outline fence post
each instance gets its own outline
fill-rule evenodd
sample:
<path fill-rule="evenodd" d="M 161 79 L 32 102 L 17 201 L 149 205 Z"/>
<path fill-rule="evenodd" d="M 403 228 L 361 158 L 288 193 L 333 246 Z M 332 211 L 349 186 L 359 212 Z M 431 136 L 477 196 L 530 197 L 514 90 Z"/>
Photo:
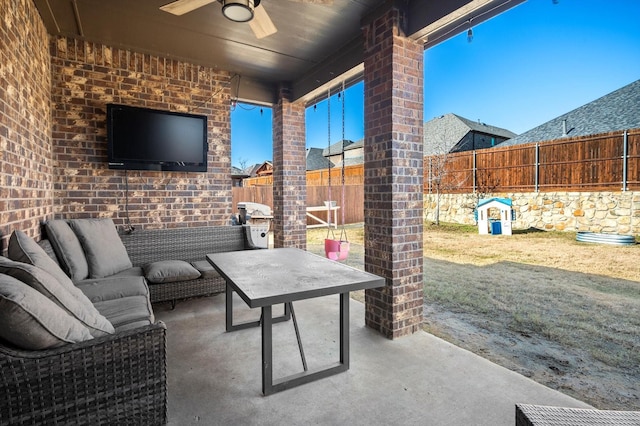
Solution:
<path fill-rule="evenodd" d="M 623 148 L 622 165 L 623 169 L 622 190 L 623 192 L 627 191 L 627 183 L 628 163 L 627 165 L 628 159 L 628 131 L 626 129 L 623 136 Z"/>
<path fill-rule="evenodd" d="M 476 150 L 473 150 L 473 192 L 475 195 L 476 191 L 476 181 L 477 177 L 476 168 Z"/>
<path fill-rule="evenodd" d="M 535 149 L 535 171 L 534 176 L 535 174 L 535 185 L 534 183 L 535 188 L 534 192 L 539 192 L 539 144 L 540 143 L 536 142 Z"/>

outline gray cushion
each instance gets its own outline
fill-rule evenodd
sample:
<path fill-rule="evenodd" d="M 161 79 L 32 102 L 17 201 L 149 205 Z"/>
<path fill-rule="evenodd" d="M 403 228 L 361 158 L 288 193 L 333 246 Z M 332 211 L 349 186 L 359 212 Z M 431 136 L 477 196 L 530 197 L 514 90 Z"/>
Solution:
<path fill-rule="evenodd" d="M 42 247 L 22 231 L 16 230 L 12 234 L 9 241 L 8 250 L 9 258 L 18 262 L 26 263 L 37 267 L 46 271 L 53 276 L 68 290 L 74 293 L 74 286 L 71 280 L 56 262 L 52 260 Z"/>
<path fill-rule="evenodd" d="M 129 296 L 118 299 L 102 301 L 95 304 L 96 308 L 113 324 L 117 331 L 139 327 L 139 326 L 152 324 L 155 321 L 153 312 L 149 300 L 148 296 Z"/>
<path fill-rule="evenodd" d="M 92 339 L 91 333 L 81 323 L 43 295 L 15 278 L 0 273 L 0 337 L 14 345 L 20 348 L 30 350 L 41 350 L 57 347 L 69 343 L 81 342 Z"/>
<path fill-rule="evenodd" d="M 117 277 L 110 277 L 95 279 L 87 279 L 75 284 L 88 298 L 93 303 L 125 297 L 132 296 L 144 296 L 148 297 L 149 291 L 144 277 L 140 276 L 121 276 Z"/>
<path fill-rule="evenodd" d="M 50 240 L 46 239 L 42 239 L 37 243 L 53 261 L 60 267 L 60 263 L 58 259 L 51 243 Z"/>
<path fill-rule="evenodd" d="M 84 251 L 89 270 L 89 276 L 92 278 L 99 278 L 109 276 L 132 267 L 132 265 L 125 248 L 118 235 L 117 230 L 112 220 L 108 218 L 102 219 L 78 219 L 70 220 L 69 224 L 75 233 Z"/>
<path fill-rule="evenodd" d="M 76 298 L 83 309 L 81 310 L 74 308 L 73 315 L 80 315 L 79 319 L 84 322 L 87 321 L 87 325 L 92 329 L 97 327 L 97 330 L 91 332 L 97 337 L 106 333 L 109 334 L 114 332 L 113 328 L 104 317 L 102 317 L 92 304 L 90 299 L 81 291 L 52 259 L 48 255 L 41 246 L 36 243 L 23 232 L 17 230 L 12 233 L 9 243 L 9 254 L 12 259 L 18 262 L 27 263 L 47 272 L 56 279 L 58 283 L 74 297 Z M 47 293 L 58 294 L 49 287 L 55 284 L 45 280 L 43 285 L 47 286 L 46 292 L 39 288 L 35 289 L 49 297 Z M 64 308 L 71 309 L 65 305 Z"/>
<path fill-rule="evenodd" d="M 76 235 L 65 220 L 51 220 L 46 223 L 46 233 L 61 264 L 62 268 L 73 281 L 78 281 L 87 278 L 89 274 L 89 269 L 85 255 L 79 240 Z"/>
<path fill-rule="evenodd" d="M 86 296 L 78 289 L 74 287 L 68 289 L 54 278 L 51 274 L 46 271 L 35 266 L 20 262 L 16 262 L 4 257 L 0 257 L 0 272 L 13 277 L 21 281 L 39 292 L 69 313 L 87 327 L 90 333 L 95 337 L 107 334 L 112 334 L 116 331 L 106 318 L 98 312 Z"/>
<path fill-rule="evenodd" d="M 144 277 L 144 271 L 142 267 L 138 267 L 134 266 L 134 267 L 126 269 L 117 273 L 110 277 Z"/>
<path fill-rule="evenodd" d="M 187 262 L 179 260 L 168 260 L 162 261 L 154 262 L 144 266 L 145 276 L 150 283 L 162 283 L 192 280 L 200 277 L 200 272 Z"/>
<path fill-rule="evenodd" d="M 200 272 L 202 278 L 210 279 L 213 278 L 217 278 L 221 276 L 214 267 L 206 260 L 191 262 L 191 265 Z"/>

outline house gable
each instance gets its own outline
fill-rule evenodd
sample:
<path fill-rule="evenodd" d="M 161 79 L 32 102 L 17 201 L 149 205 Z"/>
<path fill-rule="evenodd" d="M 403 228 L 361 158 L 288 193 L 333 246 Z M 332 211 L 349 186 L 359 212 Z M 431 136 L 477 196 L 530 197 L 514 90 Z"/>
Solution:
<path fill-rule="evenodd" d="M 516 136 L 516 134 L 508 130 L 494 126 L 479 122 L 474 122 L 458 115 L 450 113 L 429 121 L 424 124 L 424 155 L 437 155 L 446 153 L 472 150 L 492 147 Z"/>

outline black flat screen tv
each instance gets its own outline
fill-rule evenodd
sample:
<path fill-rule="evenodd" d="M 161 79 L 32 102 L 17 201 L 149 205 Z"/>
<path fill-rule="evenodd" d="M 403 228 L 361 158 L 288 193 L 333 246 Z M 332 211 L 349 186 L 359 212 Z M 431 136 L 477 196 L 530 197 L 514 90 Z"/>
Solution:
<path fill-rule="evenodd" d="M 108 163 L 110 169 L 203 172 L 207 171 L 207 116 L 165 111 L 115 104 L 107 104 L 107 113 Z"/>

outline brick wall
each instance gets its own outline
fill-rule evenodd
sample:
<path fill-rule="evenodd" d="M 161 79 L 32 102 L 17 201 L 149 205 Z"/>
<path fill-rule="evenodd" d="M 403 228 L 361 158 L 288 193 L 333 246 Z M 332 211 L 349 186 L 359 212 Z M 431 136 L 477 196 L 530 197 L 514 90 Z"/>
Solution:
<path fill-rule="evenodd" d="M 9 236 L 13 229 L 21 229 L 31 236 L 38 238 L 40 233 L 40 222 L 52 216 L 53 203 L 50 104 L 50 61 L 48 47 L 48 36 L 32 0 L 1 0 L 0 5 L 0 109 L 0 235 L 2 239 L 1 249 L 6 250 Z"/>
<path fill-rule="evenodd" d="M 301 103 L 294 103 L 290 101 L 290 92 L 285 88 L 281 88 L 279 96 L 279 101 L 273 110 L 273 133 L 274 137 L 273 156 L 274 171 L 273 176 L 274 222 L 274 247 L 294 247 L 306 249 L 306 165 L 305 105 Z"/>
<path fill-rule="evenodd" d="M 364 27 L 365 49 L 365 133 L 364 156 L 365 266 L 368 271 L 386 278 L 386 286 L 381 289 L 367 290 L 365 294 L 366 309 L 365 318 L 366 324 L 389 338 L 394 338 L 415 332 L 421 328 L 423 303 L 423 249 L 422 245 L 423 225 L 423 50 L 421 45 L 405 37 L 402 32 L 404 13 L 392 7 L 389 12 Z"/>
<path fill-rule="evenodd" d="M 232 213 L 230 167 L 230 77 L 229 73 L 174 60 L 71 38 L 58 37 L 51 40 L 53 123 L 54 193 L 56 217 L 111 217 L 119 226 L 126 222 L 125 206 L 127 202 L 132 225 L 139 228 L 155 228 L 228 224 Z M 106 103 L 114 103 L 206 115 L 208 119 L 208 171 L 203 173 L 132 171 L 110 170 L 107 164 Z"/>

